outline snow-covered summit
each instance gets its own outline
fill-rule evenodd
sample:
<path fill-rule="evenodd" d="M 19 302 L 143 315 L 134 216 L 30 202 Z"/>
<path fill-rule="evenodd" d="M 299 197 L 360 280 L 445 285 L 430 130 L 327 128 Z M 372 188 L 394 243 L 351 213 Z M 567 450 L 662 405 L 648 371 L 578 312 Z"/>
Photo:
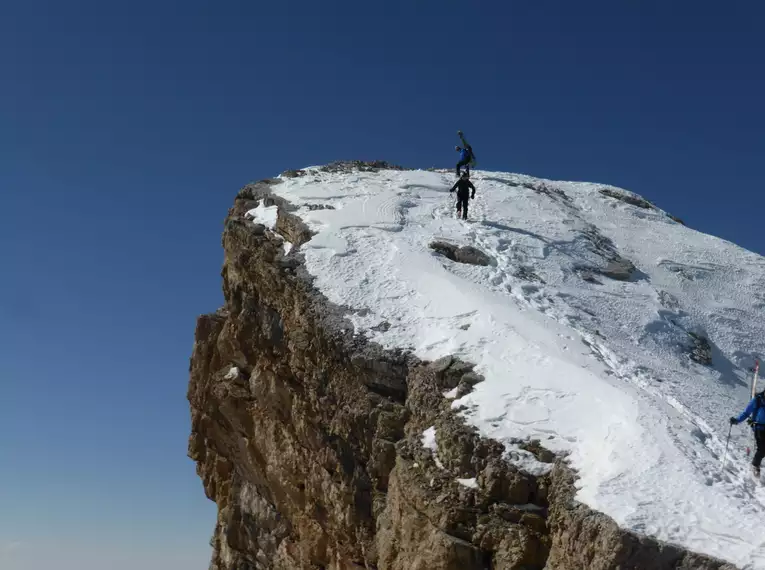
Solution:
<path fill-rule="evenodd" d="M 546 468 L 510 441 L 535 437 L 551 450 L 566 453 L 580 475 L 578 500 L 614 518 L 621 526 L 733 562 L 743 568 L 765 569 L 765 544 L 761 531 L 765 515 L 765 491 L 748 479 L 746 450 L 750 436 L 746 427 L 734 427 L 726 471 L 720 471 L 729 418 L 748 403 L 750 369 L 756 356 L 765 352 L 765 258 L 723 240 L 691 230 L 637 195 L 604 185 L 543 180 L 520 175 L 479 171 L 471 176 L 477 190 L 467 223 L 455 218 L 452 172 L 309 168 L 286 177 L 271 190 L 291 202 L 316 236 L 289 254 L 302 254 L 318 288 L 333 302 L 347 307 L 358 332 L 388 348 L 403 347 L 430 361 L 452 353 L 474 363 L 485 378 L 468 396 L 452 401 L 483 434 L 504 442 L 511 458 L 523 468 L 536 473 Z M 478 248 L 491 258 L 488 266 L 465 265 L 450 260 L 428 247 L 435 240 Z"/>

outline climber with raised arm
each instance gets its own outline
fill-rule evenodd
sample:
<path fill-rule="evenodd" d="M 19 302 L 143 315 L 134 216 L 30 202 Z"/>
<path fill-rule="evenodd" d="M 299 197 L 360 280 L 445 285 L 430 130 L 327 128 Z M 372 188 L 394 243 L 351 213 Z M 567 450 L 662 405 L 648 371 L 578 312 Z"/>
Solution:
<path fill-rule="evenodd" d="M 456 206 L 458 218 L 461 214 L 463 220 L 467 220 L 468 208 L 468 203 L 469 199 L 474 199 L 476 190 L 474 185 L 470 182 L 467 171 L 465 172 L 450 190 L 450 193 L 457 190 L 457 201 Z M 472 188 L 472 194 L 469 192 Z"/>
<path fill-rule="evenodd" d="M 462 131 L 457 131 L 463 146 L 461 148 L 459 145 L 455 146 L 455 150 L 461 154 L 458 162 L 456 165 L 456 173 L 459 178 L 461 175 L 461 168 L 464 167 L 469 177 L 470 171 L 470 166 L 475 164 L 475 156 L 472 147 L 467 142 Z"/>

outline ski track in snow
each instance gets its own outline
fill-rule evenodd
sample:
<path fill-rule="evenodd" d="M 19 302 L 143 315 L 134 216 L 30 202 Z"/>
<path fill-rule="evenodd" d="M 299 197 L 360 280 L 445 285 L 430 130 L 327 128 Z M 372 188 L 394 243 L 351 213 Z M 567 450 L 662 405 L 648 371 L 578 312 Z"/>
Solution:
<path fill-rule="evenodd" d="M 673 223 L 660 209 L 642 209 L 598 193 L 604 185 L 551 181 L 504 173 L 475 172 L 476 200 L 471 200 L 468 223 L 455 218 L 454 175 L 448 172 L 398 171 L 326 173 L 311 168 L 306 176 L 284 180 L 272 190 L 298 206 L 329 204 L 335 209 L 300 208 L 298 213 L 317 234 L 295 251 L 303 254 L 316 285 L 332 302 L 346 307 L 357 332 L 388 348 L 403 347 L 430 361 L 452 353 L 474 363 L 487 380 L 453 404 L 484 435 L 504 442 L 510 459 L 534 474 L 549 468 L 510 443 L 512 438 L 537 438 L 550 450 L 566 454 L 580 475 L 577 499 L 615 519 L 621 526 L 733 562 L 745 569 L 765 569 L 765 537 L 761 531 L 765 507 L 765 490 L 750 480 L 744 449 L 751 444 L 747 428 L 734 427 L 725 471 L 720 468 L 730 417 L 742 410 L 748 399 L 749 370 L 754 355 L 764 352 L 765 259 L 725 241 Z M 427 248 L 434 238 L 477 247 L 494 258 L 489 267 L 453 263 Z M 596 284 L 583 280 L 581 266 L 604 266 L 603 252 L 611 250 L 632 261 L 639 271 L 626 283 L 595 274 Z M 687 331 L 707 335 L 713 350 L 713 369 L 696 364 L 686 356 L 692 343 Z M 250 213 L 272 227 L 271 210 Z"/>

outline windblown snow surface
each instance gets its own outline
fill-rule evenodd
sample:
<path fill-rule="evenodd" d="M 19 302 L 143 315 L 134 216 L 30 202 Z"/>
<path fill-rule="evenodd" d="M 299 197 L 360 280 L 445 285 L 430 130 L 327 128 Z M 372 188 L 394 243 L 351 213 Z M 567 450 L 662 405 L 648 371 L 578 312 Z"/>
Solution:
<path fill-rule="evenodd" d="M 420 358 L 433 360 L 452 353 L 477 364 L 476 370 L 487 378 L 473 392 L 452 402 L 483 435 L 502 441 L 512 462 L 536 474 L 546 469 L 511 441 L 536 438 L 552 451 L 565 453 L 580 475 L 577 500 L 614 518 L 620 526 L 726 560 L 748 569 L 765 569 L 765 490 L 750 479 L 746 452 L 751 436 L 746 426 L 734 427 L 726 469 L 720 469 L 730 416 L 741 411 L 748 401 L 750 371 L 755 355 L 765 352 L 765 258 L 723 240 L 694 231 L 676 222 L 658 208 L 641 208 L 602 194 L 604 188 L 629 196 L 635 195 L 604 185 L 543 180 L 520 175 L 478 171 L 472 175 L 477 191 L 467 223 L 455 218 L 452 173 L 419 171 L 327 172 L 311 167 L 302 177 L 286 178 L 272 190 L 290 201 L 316 235 L 290 255 L 302 254 L 318 288 L 333 302 L 347 307 L 357 332 L 384 346 L 409 348 Z M 477 247 L 493 257 L 492 265 L 482 267 L 455 263 L 428 248 L 434 238 Z M 632 261 L 637 269 L 629 281 L 617 281 L 586 269 L 602 267 L 613 253 Z M 709 338 L 712 349 L 712 367 L 697 364 L 688 357 L 694 343 L 689 331 Z"/>

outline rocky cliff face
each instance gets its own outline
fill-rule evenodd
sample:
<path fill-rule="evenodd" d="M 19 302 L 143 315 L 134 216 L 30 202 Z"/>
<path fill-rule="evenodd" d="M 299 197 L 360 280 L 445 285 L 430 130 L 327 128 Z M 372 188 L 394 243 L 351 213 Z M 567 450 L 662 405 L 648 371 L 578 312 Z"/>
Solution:
<path fill-rule="evenodd" d="M 423 362 L 404 352 L 387 351 L 354 335 L 341 307 L 331 305 L 312 286 L 312 280 L 303 267 L 299 246 L 312 236 L 286 201 L 271 195 L 268 188 L 279 180 L 268 180 L 242 189 L 225 223 L 223 281 L 225 304 L 217 313 L 198 318 L 188 397 L 193 417 L 189 448 L 208 497 L 218 505 L 211 570 L 349 570 L 353 569 L 422 570 L 734 569 L 730 565 L 620 530 L 612 520 L 574 501 L 576 474 L 535 441 L 526 446 L 539 460 L 555 464 L 550 474 L 538 478 L 519 471 L 504 460 L 501 444 L 481 438 L 461 421 L 442 394 L 453 389 L 462 395 L 481 379 L 469 364 L 450 357 L 434 362 Z M 279 218 L 273 232 L 246 219 L 245 213 L 262 202 L 279 205 Z M 423 446 L 422 434 L 431 427 L 436 443 Z M 284 239 L 294 244 L 290 254 L 285 254 Z"/>

